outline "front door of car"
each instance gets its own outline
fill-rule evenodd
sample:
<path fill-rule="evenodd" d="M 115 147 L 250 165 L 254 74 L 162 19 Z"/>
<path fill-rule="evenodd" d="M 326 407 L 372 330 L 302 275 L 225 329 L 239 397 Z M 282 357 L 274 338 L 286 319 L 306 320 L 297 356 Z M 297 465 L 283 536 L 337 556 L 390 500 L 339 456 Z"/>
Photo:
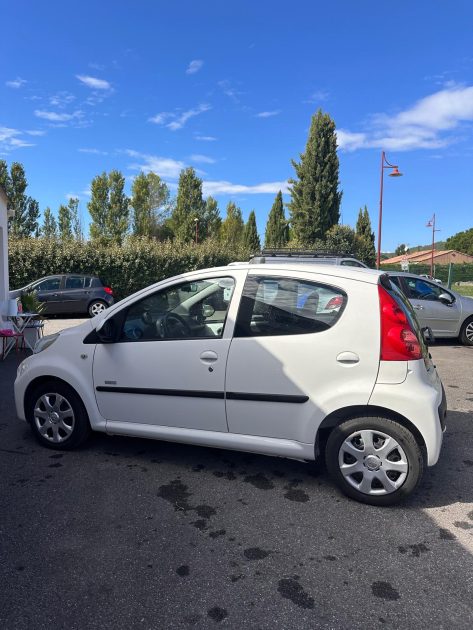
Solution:
<path fill-rule="evenodd" d="M 63 310 L 64 313 L 80 313 L 87 310 L 88 295 L 86 293 L 84 286 L 86 278 L 83 276 L 65 276 L 64 285 L 62 292 Z"/>
<path fill-rule="evenodd" d="M 207 274 L 188 280 L 170 284 L 161 289 L 149 293 L 125 307 L 112 317 L 118 329 L 116 343 L 97 344 L 94 357 L 93 374 L 97 402 L 101 415 L 107 419 L 107 429 L 127 423 L 227 432 L 224 394 L 225 370 L 237 308 L 238 294 L 242 288 L 246 272 L 233 270 L 217 274 Z"/>
<path fill-rule="evenodd" d="M 32 291 L 36 292 L 38 300 L 43 303 L 42 314 L 59 314 L 64 312 L 64 307 L 61 294 L 62 276 L 50 276 L 32 286 Z"/>
<path fill-rule="evenodd" d="M 334 277 L 329 284 L 325 275 L 320 282 L 313 274 L 302 272 L 295 278 L 277 276 L 280 271 L 268 271 L 263 275 L 250 272 L 246 281 L 228 359 L 226 383 L 227 422 L 231 433 L 277 438 L 313 444 L 317 426 L 327 414 L 341 407 L 368 402 L 375 383 L 379 365 L 379 329 L 363 320 L 363 313 L 369 314 L 379 308 L 377 290 L 373 290 L 373 285 Z"/>
<path fill-rule="evenodd" d="M 460 323 L 461 309 L 454 296 L 441 286 L 418 277 L 410 276 L 405 276 L 402 278 L 405 288 L 405 292 L 413 307 L 422 326 L 429 326 L 432 330 L 434 334 L 440 337 L 445 336 L 452 336 L 458 333 Z M 439 299 L 443 293 L 451 298 L 450 304 Z"/>

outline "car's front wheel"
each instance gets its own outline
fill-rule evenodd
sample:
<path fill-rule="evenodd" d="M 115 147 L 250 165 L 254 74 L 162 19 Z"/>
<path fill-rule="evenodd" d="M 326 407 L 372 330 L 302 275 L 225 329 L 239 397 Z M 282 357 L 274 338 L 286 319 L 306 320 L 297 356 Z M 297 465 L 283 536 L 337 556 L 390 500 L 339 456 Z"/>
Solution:
<path fill-rule="evenodd" d="M 86 440 L 91 430 L 86 410 L 78 394 L 69 386 L 61 381 L 52 380 L 41 384 L 29 394 L 25 405 L 26 416 L 37 440 L 46 447 L 58 450 L 70 450 L 76 448 Z"/>
<path fill-rule="evenodd" d="M 473 345 L 473 317 L 469 317 L 463 324 L 460 333 L 460 341 L 465 345 Z"/>
<path fill-rule="evenodd" d="M 325 448 L 327 468 L 339 487 L 347 496 L 364 503 L 379 506 L 391 505 L 407 497 L 415 488 L 423 475 L 423 456 L 419 445 L 413 434 L 399 423 L 386 418 L 374 417 L 361 417 L 346 421 L 334 428 L 330 434 Z"/>
<path fill-rule="evenodd" d="M 88 312 L 91 318 L 103 312 L 107 307 L 106 303 L 100 300 L 95 300 L 89 305 L 88 310 Z"/>

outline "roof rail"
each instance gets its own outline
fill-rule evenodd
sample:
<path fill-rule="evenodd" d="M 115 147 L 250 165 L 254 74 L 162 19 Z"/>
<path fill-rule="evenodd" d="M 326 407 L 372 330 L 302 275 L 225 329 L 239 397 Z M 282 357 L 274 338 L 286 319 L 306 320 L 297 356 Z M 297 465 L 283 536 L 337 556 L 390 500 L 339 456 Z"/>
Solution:
<path fill-rule="evenodd" d="M 264 262 L 260 258 L 273 257 L 286 257 L 309 258 L 324 258 L 347 257 L 355 257 L 354 254 L 339 253 L 328 250 L 305 250 L 293 248 L 265 248 L 258 254 L 253 255 L 250 259 L 250 261 L 256 262 L 255 259 L 259 259 L 258 262 Z"/>

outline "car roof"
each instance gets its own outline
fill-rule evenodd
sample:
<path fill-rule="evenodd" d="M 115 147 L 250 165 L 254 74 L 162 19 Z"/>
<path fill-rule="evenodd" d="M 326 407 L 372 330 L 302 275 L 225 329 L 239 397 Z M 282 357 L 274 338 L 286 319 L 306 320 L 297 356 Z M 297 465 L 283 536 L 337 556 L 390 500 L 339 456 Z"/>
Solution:
<path fill-rule="evenodd" d="M 246 269 L 250 271 L 257 271 L 263 274 L 270 270 L 273 275 L 275 271 L 301 273 L 299 272 L 311 273 L 333 277 L 338 277 L 357 280 L 370 283 L 377 284 L 380 276 L 385 275 L 385 272 L 366 268 L 335 265 L 328 265 L 323 263 L 317 264 L 316 262 L 302 263 L 281 262 L 281 263 L 262 264 L 244 263 L 217 268 L 219 270 L 229 269 L 233 268 L 240 269 Z M 211 271 L 210 268 L 204 271 Z"/>

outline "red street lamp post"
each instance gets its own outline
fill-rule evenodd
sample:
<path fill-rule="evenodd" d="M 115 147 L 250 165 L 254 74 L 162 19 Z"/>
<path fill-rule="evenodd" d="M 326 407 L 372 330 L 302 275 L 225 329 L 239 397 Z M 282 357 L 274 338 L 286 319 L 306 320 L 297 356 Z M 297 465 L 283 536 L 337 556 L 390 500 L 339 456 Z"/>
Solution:
<path fill-rule="evenodd" d="M 381 247 L 382 223 L 383 191 L 384 169 L 388 168 L 393 170 L 389 175 L 391 177 L 399 177 L 403 175 L 398 171 L 398 166 L 390 164 L 386 158 L 384 150 L 381 155 L 381 167 L 380 190 L 379 218 L 378 225 L 377 269 L 381 268 L 380 267 Z"/>
<path fill-rule="evenodd" d="M 435 232 L 440 230 L 435 228 L 436 216 L 434 212 L 432 219 L 427 222 L 426 227 L 431 227 L 432 229 L 432 240 L 431 263 L 431 267 L 430 274 L 433 279 L 434 275 L 434 261 L 435 239 Z"/>

